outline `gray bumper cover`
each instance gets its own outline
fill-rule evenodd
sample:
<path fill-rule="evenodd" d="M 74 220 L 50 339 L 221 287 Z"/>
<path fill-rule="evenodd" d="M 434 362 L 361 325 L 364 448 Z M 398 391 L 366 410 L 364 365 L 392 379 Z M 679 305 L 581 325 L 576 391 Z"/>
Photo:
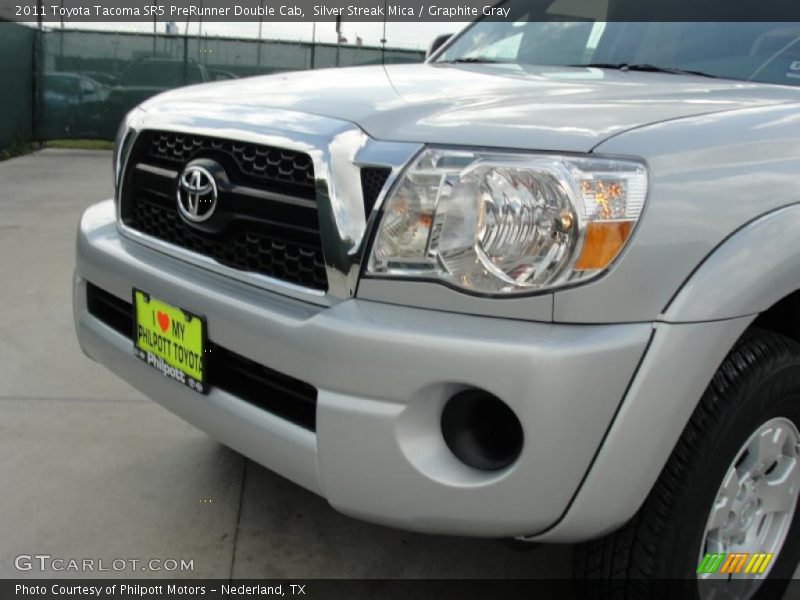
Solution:
<path fill-rule="evenodd" d="M 88 208 L 79 226 L 74 297 L 75 324 L 83 350 L 159 403 L 245 455 L 322 496 L 342 512 L 376 522 L 418 531 L 485 536 L 516 536 L 544 531 L 562 518 L 598 450 L 650 339 L 652 324 L 596 325 L 558 325 L 454 314 L 353 299 L 329 307 L 315 306 L 230 280 L 162 254 L 118 235 L 112 201 Z M 87 313 L 85 292 L 87 280 L 128 302 L 134 285 L 207 317 L 210 340 L 271 368 L 315 385 L 319 389 L 316 433 L 307 431 L 217 389 L 202 397 L 168 380 L 132 356 L 131 342 Z M 462 386 L 482 387 L 501 398 L 519 415 L 526 437 L 520 460 L 504 471 L 489 474 L 466 467 L 449 452 L 439 432 L 439 415 L 445 401 Z"/>

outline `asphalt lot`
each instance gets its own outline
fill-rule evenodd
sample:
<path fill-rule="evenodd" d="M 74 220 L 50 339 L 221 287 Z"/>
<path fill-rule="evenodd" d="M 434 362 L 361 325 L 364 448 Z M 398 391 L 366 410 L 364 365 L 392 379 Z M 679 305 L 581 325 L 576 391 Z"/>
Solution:
<path fill-rule="evenodd" d="M 118 558 L 193 560 L 194 571 L 173 574 L 186 577 L 289 578 L 339 577 L 392 578 L 510 578 L 570 576 L 570 546 L 546 546 L 522 552 L 493 541 L 417 535 L 366 524 L 338 514 L 325 501 L 231 451 L 153 403 L 85 357 L 78 348 L 71 320 L 71 291 L 74 233 L 82 209 L 112 195 L 110 153 L 47 150 L 0 164 L 0 372 L 0 490 L 0 578 L 43 575 L 39 571 L 18 572 L 13 559 L 19 554 L 48 554 L 54 557 L 111 561 Z M 118 576 L 163 577 L 164 572 L 127 572 Z M 49 572 L 44 575 L 92 576 L 88 574 Z M 115 573 L 94 573 L 107 578 Z"/>

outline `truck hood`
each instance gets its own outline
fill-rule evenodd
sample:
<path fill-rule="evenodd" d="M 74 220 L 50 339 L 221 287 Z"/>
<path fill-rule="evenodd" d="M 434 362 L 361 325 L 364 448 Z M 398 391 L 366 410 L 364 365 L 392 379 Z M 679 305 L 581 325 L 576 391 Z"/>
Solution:
<path fill-rule="evenodd" d="M 211 105 L 235 111 L 237 106 L 247 111 L 276 108 L 298 111 L 353 122 L 377 140 L 576 152 L 587 152 L 606 139 L 621 132 L 657 122 L 710 113 L 800 101 L 799 88 L 666 74 L 562 67 L 524 67 L 517 65 L 430 65 L 420 64 L 317 70 L 259 77 L 183 88 L 162 94 L 144 104 L 145 111 L 165 103 L 181 103 L 183 110 L 200 110 Z"/>

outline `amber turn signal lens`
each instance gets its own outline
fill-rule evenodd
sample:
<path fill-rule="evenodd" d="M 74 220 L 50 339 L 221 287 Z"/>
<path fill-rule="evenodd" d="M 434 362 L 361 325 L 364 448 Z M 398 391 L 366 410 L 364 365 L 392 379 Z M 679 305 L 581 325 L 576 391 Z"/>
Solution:
<path fill-rule="evenodd" d="M 588 223 L 586 227 L 586 234 L 581 254 L 576 263 L 574 269 L 582 271 L 599 270 L 606 268 L 617 255 L 627 241 L 633 227 L 633 223 L 629 221 L 621 221 L 617 222 L 600 222 Z"/>

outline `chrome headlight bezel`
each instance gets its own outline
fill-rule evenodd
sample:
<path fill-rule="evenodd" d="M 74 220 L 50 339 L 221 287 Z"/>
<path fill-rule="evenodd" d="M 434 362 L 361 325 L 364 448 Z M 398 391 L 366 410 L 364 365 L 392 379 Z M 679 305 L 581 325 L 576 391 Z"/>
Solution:
<path fill-rule="evenodd" d="M 593 281 L 610 270 L 629 244 L 645 209 L 650 177 L 644 160 L 571 154 L 427 146 L 406 166 L 384 198 L 367 251 L 363 276 L 367 278 L 437 282 L 474 296 L 515 297 L 544 293 Z"/>

